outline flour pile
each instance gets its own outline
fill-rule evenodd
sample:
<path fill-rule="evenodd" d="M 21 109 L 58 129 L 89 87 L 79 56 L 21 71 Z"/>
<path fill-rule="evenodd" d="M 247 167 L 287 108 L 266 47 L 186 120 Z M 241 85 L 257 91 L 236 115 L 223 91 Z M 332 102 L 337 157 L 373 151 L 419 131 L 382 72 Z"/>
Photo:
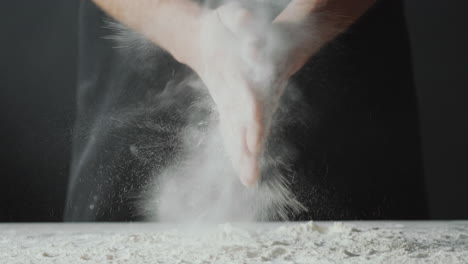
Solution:
<path fill-rule="evenodd" d="M 417 222 L 387 223 L 383 222 L 317 223 L 278 223 L 247 225 L 239 225 L 223 224 L 216 227 L 197 227 L 197 231 L 172 225 L 150 224 L 45 225 L 0 225 L 0 263 L 128 263 L 136 264 L 149 263 L 220 263 L 224 264 L 235 263 L 405 263 L 468 263 L 468 222 Z"/>

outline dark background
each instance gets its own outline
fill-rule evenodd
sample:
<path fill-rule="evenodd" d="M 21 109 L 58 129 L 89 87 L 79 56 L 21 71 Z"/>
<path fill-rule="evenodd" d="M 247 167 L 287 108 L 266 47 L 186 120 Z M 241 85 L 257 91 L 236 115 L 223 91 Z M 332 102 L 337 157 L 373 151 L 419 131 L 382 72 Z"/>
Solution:
<path fill-rule="evenodd" d="M 77 10 L 79 1 L 73 0 L 18 0 L 0 2 L 0 181 L 0 221 L 60 221 L 62 217 L 69 166 L 75 103 L 75 93 L 77 53 Z M 423 151 L 431 219 L 468 219 L 468 106 L 465 102 L 468 92 L 468 33 L 467 5 L 465 1 L 405 0 L 406 11 L 413 55 L 414 76 L 420 104 Z"/>

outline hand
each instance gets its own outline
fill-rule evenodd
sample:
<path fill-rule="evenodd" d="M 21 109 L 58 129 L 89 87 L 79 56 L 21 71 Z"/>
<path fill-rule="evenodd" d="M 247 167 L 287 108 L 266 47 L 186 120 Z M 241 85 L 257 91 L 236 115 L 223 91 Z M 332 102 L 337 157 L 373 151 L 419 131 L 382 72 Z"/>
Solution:
<path fill-rule="evenodd" d="M 248 186 L 254 184 L 259 176 L 259 158 L 262 153 L 263 141 L 267 136 L 271 119 L 288 80 L 306 61 L 314 51 L 308 38 L 300 36 L 300 25 L 281 22 L 272 23 L 253 17 L 252 13 L 236 4 L 231 3 L 203 13 L 200 20 L 200 30 L 194 44 L 186 52 L 183 57 L 190 59 L 183 61 L 196 71 L 207 87 L 218 109 L 220 120 L 220 127 L 226 151 L 243 184 Z"/>
<path fill-rule="evenodd" d="M 259 177 L 259 159 L 262 152 L 263 140 L 267 137 L 271 119 L 289 78 L 301 68 L 314 53 L 348 26 L 351 20 L 345 20 L 339 17 L 327 16 L 317 13 L 315 8 L 324 6 L 317 1 L 309 14 L 303 13 L 300 5 L 291 5 L 272 22 L 256 17 L 252 13 L 236 4 L 231 3 L 214 10 L 206 11 L 201 17 L 200 30 L 196 43 L 184 57 L 191 59 L 184 62 L 196 71 L 207 87 L 217 106 L 220 118 L 220 126 L 226 150 L 244 185 L 253 185 Z M 299 20 L 297 14 L 303 15 Z"/>
<path fill-rule="evenodd" d="M 226 151 L 234 167 L 239 174 L 241 180 L 244 185 L 251 185 L 255 183 L 259 174 L 259 161 L 263 136 L 262 113 L 261 103 L 256 95 L 254 79 L 250 76 L 250 65 L 241 54 L 248 48 L 249 38 L 256 38 L 249 34 L 243 29 L 251 14 L 246 10 L 235 4 L 227 4 L 215 10 L 207 11 L 201 17 L 201 27 L 198 38 L 192 47 L 191 54 L 184 57 L 191 59 L 185 63 L 195 70 L 207 87 L 218 109 L 220 121 L 220 127 Z"/>

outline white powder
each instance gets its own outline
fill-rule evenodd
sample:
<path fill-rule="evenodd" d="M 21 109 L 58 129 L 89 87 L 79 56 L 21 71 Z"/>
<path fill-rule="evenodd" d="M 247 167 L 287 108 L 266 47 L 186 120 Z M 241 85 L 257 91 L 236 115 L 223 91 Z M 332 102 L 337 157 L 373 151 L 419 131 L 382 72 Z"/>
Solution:
<path fill-rule="evenodd" d="M 299 223 L 227 224 L 211 227 L 183 228 L 167 224 L 94 224 L 0 225 L 0 263 L 130 263 L 134 264 L 149 263 L 381 263 L 468 263 L 468 222 L 404 222 L 400 223 L 382 222 L 315 223 Z"/>
<path fill-rule="evenodd" d="M 130 124 L 136 123 L 156 135 L 171 134 L 170 138 L 151 140 L 146 144 L 131 145 L 130 152 L 151 168 L 150 180 L 144 183 L 143 191 L 134 195 L 137 199 L 138 212 L 149 220 L 179 222 L 288 220 L 307 209 L 290 188 L 295 178 L 303 177 L 295 168 L 299 152 L 288 131 L 295 129 L 305 130 L 312 113 L 303 99 L 299 87 L 278 78 L 290 50 L 300 43 L 316 35 L 311 26 L 314 19 L 304 24 L 304 28 L 297 25 L 297 34 L 291 34 L 291 29 L 271 25 L 275 7 L 286 1 L 241 1 L 237 3 L 225 0 L 214 1 L 224 5 L 215 11 L 209 11 L 203 16 L 198 48 L 205 70 L 197 69 L 197 74 L 177 75 L 167 83 L 163 91 L 151 98 L 151 107 L 145 106 L 142 110 L 146 115 L 150 113 L 155 119 L 143 124 L 134 118 L 128 118 Z M 155 47 L 141 35 L 111 21 L 108 26 L 116 33 L 108 38 L 116 41 L 116 46 L 124 49 L 150 65 L 155 64 L 152 56 L 146 56 Z M 263 131 L 262 148 L 259 155 L 246 163 L 242 161 L 249 156 L 244 149 L 249 131 L 255 132 L 260 123 Z M 248 168 L 250 162 L 259 164 L 260 177 L 258 184 L 247 189 L 240 182 L 241 168 Z M 250 30 L 240 30 L 232 16 L 247 11 L 253 13 Z M 169 120 L 162 121 L 156 117 L 168 115 L 177 120 L 175 128 L 163 129 L 172 125 Z M 140 109 L 136 111 L 126 110 L 128 116 L 140 116 Z M 143 156 L 160 156 L 161 158 L 147 162 Z M 225 63 L 218 63 L 213 58 L 224 56 Z M 259 113 L 261 121 L 256 121 L 257 106 Z M 209 5 L 210 1 L 201 1 Z"/>

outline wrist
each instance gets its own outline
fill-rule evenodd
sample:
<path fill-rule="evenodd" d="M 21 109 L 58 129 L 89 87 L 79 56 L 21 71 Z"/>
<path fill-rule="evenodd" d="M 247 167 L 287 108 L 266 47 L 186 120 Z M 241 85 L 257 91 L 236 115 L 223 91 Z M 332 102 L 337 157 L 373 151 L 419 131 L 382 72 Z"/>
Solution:
<path fill-rule="evenodd" d="M 204 13 L 203 8 L 193 1 L 177 0 L 171 0 L 167 1 L 161 1 L 158 8 L 158 13 L 155 17 L 154 25 L 158 25 L 159 30 L 153 30 L 150 26 L 147 31 L 151 39 L 162 48 L 171 54 L 175 59 L 181 63 L 189 65 L 193 62 L 197 47 L 201 28 L 201 21 Z"/>
<path fill-rule="evenodd" d="M 199 59 L 200 53 L 200 46 L 203 23 L 203 19 L 205 15 L 204 11 L 200 10 L 200 12 L 192 17 L 188 20 L 186 20 L 186 23 L 179 24 L 182 28 L 179 27 L 175 29 L 176 39 L 173 44 L 167 47 L 167 51 L 173 56 L 175 60 L 192 68 L 192 69 L 196 68 L 196 64 Z"/>

